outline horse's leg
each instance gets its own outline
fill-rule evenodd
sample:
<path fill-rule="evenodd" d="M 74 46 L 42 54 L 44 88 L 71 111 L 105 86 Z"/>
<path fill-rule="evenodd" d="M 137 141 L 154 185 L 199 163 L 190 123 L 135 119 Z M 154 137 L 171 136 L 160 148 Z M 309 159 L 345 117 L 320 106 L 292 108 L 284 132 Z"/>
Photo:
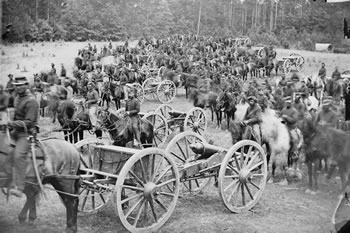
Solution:
<path fill-rule="evenodd" d="M 35 187 L 26 185 L 24 192 L 26 195 L 26 200 L 25 204 L 22 209 L 18 217 L 20 223 L 24 223 L 26 221 L 28 210 L 29 212 L 29 223 L 32 225 L 37 217 L 36 210 L 36 205 L 35 200 L 36 202 L 36 196 L 38 193 L 38 191 Z"/>
<path fill-rule="evenodd" d="M 313 166 L 313 167 L 312 171 L 314 176 L 314 188 L 316 192 L 318 189 L 318 172 L 316 166 L 316 165 L 314 162 L 312 166 Z"/>

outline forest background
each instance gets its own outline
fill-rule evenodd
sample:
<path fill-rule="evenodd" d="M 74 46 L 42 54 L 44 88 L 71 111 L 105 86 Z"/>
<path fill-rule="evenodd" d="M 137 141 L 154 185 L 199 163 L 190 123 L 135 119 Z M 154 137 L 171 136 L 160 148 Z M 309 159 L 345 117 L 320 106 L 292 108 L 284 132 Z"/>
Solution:
<path fill-rule="evenodd" d="M 323 1 L 303 0 L 29 0 L 1 0 L 1 30 L 3 35 L 9 25 L 11 30 L 6 36 L 7 41 L 13 42 L 36 41 L 55 41 L 59 40 L 72 41 L 99 41 L 110 40 L 115 41 L 145 37 L 162 38 L 177 34 L 197 34 L 205 36 L 229 36 L 234 38 L 240 36 L 248 36 L 254 44 L 272 44 L 279 47 L 314 50 L 315 43 L 331 43 L 338 48 L 350 48 L 349 44 L 344 38 L 344 18 L 348 17 L 350 22 L 350 2 L 330 4 Z"/>

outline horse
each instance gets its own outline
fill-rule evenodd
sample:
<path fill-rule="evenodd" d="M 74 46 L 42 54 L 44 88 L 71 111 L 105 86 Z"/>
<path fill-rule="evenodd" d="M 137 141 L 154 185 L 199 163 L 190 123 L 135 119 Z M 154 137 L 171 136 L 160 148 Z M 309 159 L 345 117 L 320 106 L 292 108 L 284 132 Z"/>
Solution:
<path fill-rule="evenodd" d="M 72 144 L 59 139 L 48 138 L 50 139 L 39 140 L 36 142 L 35 153 L 37 160 L 40 177 L 42 184 L 51 184 L 57 191 L 66 209 L 66 232 L 73 233 L 77 233 L 77 221 L 79 185 L 79 174 L 80 154 Z M 41 190 L 37 184 L 37 180 L 32 162 L 28 162 L 27 167 L 26 181 L 24 189 L 24 193 L 26 196 L 26 201 L 18 217 L 20 223 L 24 223 L 28 217 L 30 223 L 33 223 L 37 217 L 36 211 L 38 196 Z M 0 178 L 0 187 L 7 187 L 11 186 L 13 174 L 11 174 L 13 157 L 8 155 L 12 153 L 13 148 L 9 145 L 7 128 L 5 131 L 3 127 L 1 131 L 0 150 Z"/>
<path fill-rule="evenodd" d="M 318 100 L 321 100 L 323 98 L 325 87 L 325 85 L 323 81 L 319 76 L 317 73 L 313 73 L 313 75 L 304 78 L 306 79 L 305 82 L 306 83 L 310 85 L 312 89 L 311 94 L 315 96 Z"/>
<path fill-rule="evenodd" d="M 226 117 L 227 126 L 229 129 L 230 125 L 230 121 L 231 119 L 233 120 L 235 115 L 236 109 L 236 100 L 233 95 L 226 90 L 226 91 L 221 92 L 218 96 L 217 101 L 217 105 L 218 111 L 223 111 Z M 221 117 L 220 119 L 220 125 L 221 123 Z"/>
<path fill-rule="evenodd" d="M 335 166 L 338 166 L 341 180 L 341 192 L 345 191 L 346 187 L 350 185 L 350 146 L 349 133 L 324 125 L 315 125 L 314 116 L 308 116 L 304 121 L 301 128 L 305 137 L 306 153 L 306 161 L 308 166 L 309 184 L 309 188 L 317 190 L 318 188 L 318 179 L 316 167 L 316 161 L 323 159 L 330 160 L 332 169 L 329 172 L 327 178 L 330 178 Z"/>
<path fill-rule="evenodd" d="M 130 126 L 131 125 L 130 118 L 126 116 L 120 111 L 116 114 L 111 113 L 108 109 L 98 110 L 98 120 L 97 122 L 98 128 L 105 129 L 108 131 L 113 141 L 113 145 L 119 146 L 126 147 L 127 143 L 132 141 L 134 136 Z M 140 137 L 141 143 L 144 148 L 153 146 L 154 132 L 153 126 L 151 122 L 145 119 L 140 119 L 139 126 Z"/>

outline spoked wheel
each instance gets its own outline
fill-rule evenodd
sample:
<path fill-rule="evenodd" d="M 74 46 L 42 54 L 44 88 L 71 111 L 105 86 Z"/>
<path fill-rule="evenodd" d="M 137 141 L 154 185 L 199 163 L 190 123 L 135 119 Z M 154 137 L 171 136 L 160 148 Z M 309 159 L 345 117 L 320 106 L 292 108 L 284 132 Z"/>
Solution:
<path fill-rule="evenodd" d="M 151 77 L 149 78 L 147 78 L 142 85 L 144 92 L 144 98 L 148 100 L 156 99 L 156 91 L 157 87 L 155 83 L 156 83 L 156 79 Z"/>
<path fill-rule="evenodd" d="M 82 178 L 80 184 L 79 201 L 78 212 L 79 216 L 83 216 L 95 213 L 105 205 L 109 200 L 114 189 L 114 184 L 105 183 L 103 184 L 94 183 L 90 180 L 97 179 L 102 179 L 106 177 L 95 176 L 91 171 L 86 171 L 86 169 L 93 169 L 93 160 L 94 148 L 99 145 L 102 145 L 100 140 L 96 139 L 85 139 L 75 144 L 75 146 L 80 153 L 81 169 L 81 176 Z"/>
<path fill-rule="evenodd" d="M 152 123 L 153 127 L 154 137 L 153 142 L 155 147 L 160 147 L 164 145 L 168 137 L 168 126 L 166 120 L 162 115 L 158 113 L 152 112 L 153 113 L 148 113 L 141 118 L 146 119 Z"/>
<path fill-rule="evenodd" d="M 204 135 L 206 131 L 207 125 L 207 118 L 205 113 L 203 109 L 196 107 L 194 108 L 192 108 L 187 114 L 184 123 L 184 128 L 185 130 L 189 130 L 197 133 L 201 135 Z"/>
<path fill-rule="evenodd" d="M 305 62 L 305 61 L 304 57 L 301 56 L 297 58 L 296 63 L 296 67 L 299 72 L 302 72 L 304 68 Z"/>
<path fill-rule="evenodd" d="M 174 158 L 178 168 L 181 173 L 186 163 L 194 160 L 198 156 L 190 147 L 190 145 L 199 142 L 206 142 L 206 140 L 200 135 L 193 132 L 186 131 L 188 132 L 183 132 L 174 137 L 169 143 L 166 149 L 166 151 Z M 182 183 L 181 192 L 184 194 L 199 192 L 210 182 L 210 178 L 195 177 L 197 179 L 185 179 Z"/>
<path fill-rule="evenodd" d="M 144 91 L 142 87 L 139 83 L 133 83 L 132 85 L 137 91 L 136 98 L 141 102 L 139 103 L 143 103 L 144 99 Z"/>
<path fill-rule="evenodd" d="M 218 180 L 219 184 L 219 193 L 225 205 L 231 212 L 238 213 L 251 209 L 260 199 L 266 184 L 267 176 L 267 165 L 266 156 L 262 147 L 256 142 L 248 140 L 242 140 L 232 146 L 225 156 L 220 167 Z"/>
<path fill-rule="evenodd" d="M 292 64 L 290 60 L 288 59 L 286 59 L 283 64 L 284 73 L 287 74 L 289 74 L 290 73 Z"/>
<path fill-rule="evenodd" d="M 119 174 L 114 194 L 115 198 L 116 211 L 124 227 L 131 232 L 154 232 L 162 226 L 170 217 L 175 207 L 179 194 L 179 174 L 175 163 L 172 157 L 163 150 L 156 148 L 147 148 L 132 156 L 125 164 Z"/>
<path fill-rule="evenodd" d="M 169 111 L 170 112 L 174 110 L 170 105 L 166 104 L 163 104 L 159 105 L 155 111 L 155 112 L 160 114 L 166 119 L 170 119 L 171 115 L 170 117 Z"/>
<path fill-rule="evenodd" d="M 165 103 L 167 103 L 172 102 L 176 95 L 176 88 L 175 83 L 169 80 L 164 80 L 158 85 L 157 92 L 157 96 L 160 102 Z"/>

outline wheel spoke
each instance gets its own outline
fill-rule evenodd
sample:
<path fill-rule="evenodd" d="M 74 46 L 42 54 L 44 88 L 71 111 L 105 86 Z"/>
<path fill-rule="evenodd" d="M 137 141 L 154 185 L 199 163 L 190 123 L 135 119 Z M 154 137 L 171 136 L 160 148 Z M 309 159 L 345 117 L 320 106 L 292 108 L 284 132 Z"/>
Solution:
<path fill-rule="evenodd" d="M 227 200 L 229 203 L 232 197 L 235 193 L 236 191 L 239 192 L 239 190 L 241 183 L 238 182 L 238 183 L 233 189 L 229 196 L 228 195 L 228 200 Z"/>
<path fill-rule="evenodd" d="M 134 222 L 133 225 L 134 226 L 136 227 L 140 217 L 145 205 L 146 201 L 144 198 L 140 207 Z"/>
<path fill-rule="evenodd" d="M 170 165 L 165 168 L 165 169 L 157 179 L 155 182 L 156 185 L 163 177 L 168 171 L 169 170 L 173 167 Z"/>
<path fill-rule="evenodd" d="M 244 187 L 245 186 L 241 185 L 241 189 L 242 199 L 242 205 L 245 206 L 245 198 Z"/>
<path fill-rule="evenodd" d="M 142 180 L 131 170 L 129 172 L 136 180 L 143 188 L 144 186 L 144 184 Z"/>
<path fill-rule="evenodd" d="M 176 154 L 173 152 L 171 152 L 172 155 L 176 157 L 176 158 L 180 160 L 184 163 L 185 163 L 185 160 L 184 159 L 180 157 Z"/>
<path fill-rule="evenodd" d="M 228 167 L 234 172 L 238 175 L 239 175 L 239 173 L 231 164 L 227 164 L 227 168 Z"/>
<path fill-rule="evenodd" d="M 247 165 L 246 167 L 249 168 L 251 167 L 259 153 L 259 151 L 258 151 L 255 153 L 254 154 L 251 158 L 251 159 Z"/>
<path fill-rule="evenodd" d="M 158 189 L 159 188 L 163 186 L 171 183 L 176 181 L 176 179 L 171 179 L 169 180 L 168 180 L 162 183 L 158 184 L 157 185 Z"/>
<path fill-rule="evenodd" d="M 121 203 L 122 204 L 123 204 L 136 198 L 138 198 L 144 194 L 142 193 L 138 193 L 135 195 L 122 200 Z"/>
<path fill-rule="evenodd" d="M 253 170 L 258 167 L 264 163 L 265 162 L 261 161 L 260 162 L 256 164 L 250 168 L 249 169 L 249 170 Z"/>
<path fill-rule="evenodd" d="M 87 190 L 87 192 L 85 196 L 84 197 L 83 202 L 81 207 L 81 211 L 83 211 L 85 207 L 86 203 L 90 190 Z"/>
<path fill-rule="evenodd" d="M 140 196 L 139 200 L 133 205 L 125 215 L 125 218 L 129 218 L 128 217 L 134 210 L 144 199 L 144 197 L 142 196 Z"/>
<path fill-rule="evenodd" d="M 94 197 L 95 193 L 95 192 L 92 191 L 91 199 L 92 203 L 92 208 L 94 211 L 95 207 L 95 195 Z"/>
<path fill-rule="evenodd" d="M 155 222 L 158 222 L 158 218 L 157 217 L 154 206 L 153 200 L 152 198 L 149 202 L 152 212 Z"/>
<path fill-rule="evenodd" d="M 127 185 L 123 185 L 122 188 L 134 190 L 138 191 L 142 191 L 143 193 L 144 189 L 139 187 Z"/>
<path fill-rule="evenodd" d="M 238 183 L 240 181 L 236 179 L 237 180 L 235 180 L 228 185 L 224 190 L 225 193 L 228 189 L 229 189 L 234 185 Z"/>
<path fill-rule="evenodd" d="M 244 185 L 251 199 L 254 201 L 254 198 L 247 184 L 248 183 L 244 183 Z"/>
<path fill-rule="evenodd" d="M 157 204 L 163 209 L 167 212 L 169 210 L 159 201 L 161 200 L 159 200 L 156 198 L 154 199 Z"/>
<path fill-rule="evenodd" d="M 256 185 L 253 181 L 249 180 L 249 184 L 250 183 L 256 188 L 259 190 L 260 190 L 260 187 Z"/>
<path fill-rule="evenodd" d="M 160 159 L 154 172 L 152 175 L 151 182 L 153 182 L 155 178 L 155 177 L 158 172 L 160 168 L 163 163 L 163 159 Z"/>
<path fill-rule="evenodd" d="M 159 192 L 160 195 L 169 196 L 173 197 L 176 196 L 172 193 L 163 192 Z"/>
<path fill-rule="evenodd" d="M 234 154 L 233 157 L 234 155 L 234 159 L 238 170 L 241 170 L 238 159 L 237 160 L 237 155 Z"/>
<path fill-rule="evenodd" d="M 180 150 L 181 154 L 182 152 L 183 157 L 185 160 L 186 162 L 187 157 L 183 150 L 182 149 L 178 142 L 176 142 L 177 145 Z"/>

